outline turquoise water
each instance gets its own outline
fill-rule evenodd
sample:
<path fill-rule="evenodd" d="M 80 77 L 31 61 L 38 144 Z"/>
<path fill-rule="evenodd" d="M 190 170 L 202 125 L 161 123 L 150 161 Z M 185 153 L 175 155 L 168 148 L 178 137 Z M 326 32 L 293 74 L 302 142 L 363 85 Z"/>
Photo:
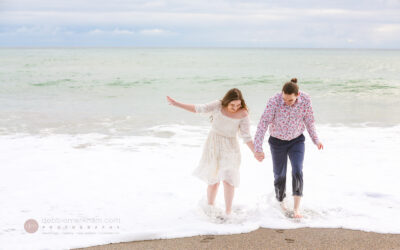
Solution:
<path fill-rule="evenodd" d="M 256 124 L 269 97 L 280 90 L 283 83 L 296 76 L 299 80 L 300 89 L 309 93 L 312 97 L 317 124 L 338 124 L 348 126 L 392 126 L 400 123 L 400 50 L 394 50 L 256 49 L 149 49 L 117 48 L 109 49 L 91 48 L 79 48 L 75 49 L 0 49 L 0 105 L 0 134 L 23 133 L 84 133 L 97 132 L 115 134 L 132 134 L 146 127 L 165 124 L 185 124 L 194 125 L 208 121 L 191 114 L 173 108 L 166 103 L 165 96 L 169 95 L 180 101 L 188 103 L 199 103 L 221 98 L 227 90 L 233 87 L 241 89 L 250 108 L 252 123 Z"/>

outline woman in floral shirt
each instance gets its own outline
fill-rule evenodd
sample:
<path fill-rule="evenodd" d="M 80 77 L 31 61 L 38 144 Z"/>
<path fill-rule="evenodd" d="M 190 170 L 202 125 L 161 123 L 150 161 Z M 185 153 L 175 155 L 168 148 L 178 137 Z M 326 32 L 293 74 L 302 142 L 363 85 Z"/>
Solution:
<path fill-rule="evenodd" d="M 302 172 L 305 148 L 304 144 L 305 138 L 303 133 L 306 128 L 313 142 L 319 149 L 323 149 L 323 145 L 319 140 L 315 130 L 313 113 L 310 96 L 304 92 L 300 92 L 297 83 L 297 79 L 293 78 L 290 82 L 285 83 L 282 90 L 282 93 L 278 93 L 270 98 L 258 125 L 254 141 L 255 153 L 255 157 L 261 162 L 264 158 L 264 154 L 262 146 L 265 134 L 269 126 L 270 137 L 268 141 L 270 146 L 273 164 L 274 182 L 276 198 L 280 202 L 282 209 L 287 210 L 282 200 L 286 197 L 286 181 L 287 161 L 288 155 L 291 162 L 292 168 L 292 190 L 294 198 L 294 218 L 301 218 L 302 216 L 299 211 L 299 207 L 303 189 L 303 174 Z"/>

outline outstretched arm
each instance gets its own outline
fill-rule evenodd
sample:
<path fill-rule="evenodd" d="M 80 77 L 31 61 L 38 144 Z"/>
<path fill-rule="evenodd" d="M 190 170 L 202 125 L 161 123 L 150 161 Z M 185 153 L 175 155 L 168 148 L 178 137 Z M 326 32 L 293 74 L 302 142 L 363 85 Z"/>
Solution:
<path fill-rule="evenodd" d="M 172 105 L 186 110 L 191 112 L 196 113 L 195 106 L 194 104 L 187 104 L 181 103 L 168 96 L 166 98 L 170 105 Z"/>

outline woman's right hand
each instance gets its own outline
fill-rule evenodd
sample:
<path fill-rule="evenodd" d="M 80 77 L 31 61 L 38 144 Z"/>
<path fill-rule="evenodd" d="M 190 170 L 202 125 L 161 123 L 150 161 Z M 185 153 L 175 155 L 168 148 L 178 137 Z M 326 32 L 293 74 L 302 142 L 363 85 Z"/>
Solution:
<path fill-rule="evenodd" d="M 172 98 L 168 96 L 166 97 L 169 104 L 183 109 L 191 112 L 196 113 L 195 106 L 194 104 L 186 104 L 179 102 Z"/>
<path fill-rule="evenodd" d="M 175 106 L 177 102 L 177 101 L 172 98 L 168 96 L 166 97 L 168 102 L 170 103 L 168 104 Z"/>
<path fill-rule="evenodd" d="M 259 162 L 262 162 L 265 157 L 264 152 L 256 152 L 255 151 L 254 156 Z"/>

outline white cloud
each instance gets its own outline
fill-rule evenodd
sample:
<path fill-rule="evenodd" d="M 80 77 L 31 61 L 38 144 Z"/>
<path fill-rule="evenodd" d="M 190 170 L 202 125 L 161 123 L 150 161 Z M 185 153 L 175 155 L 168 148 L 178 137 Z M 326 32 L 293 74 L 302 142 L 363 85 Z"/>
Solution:
<path fill-rule="evenodd" d="M 400 8 L 400 0 L 339 0 L 331 1 L 309 0 L 210 0 L 139 0 L 115 0 L 111 1 L 107 0 L 34 0 L 1 0 L 1 6 L 3 10 L 35 10 L 84 11 L 90 12 L 105 11 L 118 11 L 122 10 L 133 11 L 156 11 L 179 12 L 214 12 L 238 10 L 238 11 L 282 8 L 301 9 L 341 9 L 364 10 L 378 10 Z"/>
<path fill-rule="evenodd" d="M 103 34 L 106 32 L 100 29 L 95 29 L 88 32 L 89 35 L 98 35 Z"/>
<path fill-rule="evenodd" d="M 376 32 L 384 34 L 391 34 L 400 33 L 400 23 L 396 24 L 385 24 L 381 25 L 375 29 Z"/>
<path fill-rule="evenodd" d="M 384 43 L 386 41 L 396 42 L 400 45 L 400 23 L 396 23 L 398 24 L 382 24 L 377 26 L 374 30 L 371 40 L 378 44 L 380 43 Z"/>
<path fill-rule="evenodd" d="M 111 32 L 114 34 L 119 35 L 131 35 L 135 34 L 135 32 L 131 30 L 121 29 L 117 29 L 119 28 L 115 29 Z"/>
<path fill-rule="evenodd" d="M 169 34 L 170 32 L 165 30 L 159 29 L 145 29 L 143 30 L 142 30 L 138 33 L 145 35 L 158 35 Z"/>
<path fill-rule="evenodd" d="M 86 34 L 93 35 L 131 35 L 135 34 L 135 32 L 131 30 L 123 29 L 116 28 L 112 30 L 105 30 L 97 28 L 92 30 L 91 30 Z"/>

